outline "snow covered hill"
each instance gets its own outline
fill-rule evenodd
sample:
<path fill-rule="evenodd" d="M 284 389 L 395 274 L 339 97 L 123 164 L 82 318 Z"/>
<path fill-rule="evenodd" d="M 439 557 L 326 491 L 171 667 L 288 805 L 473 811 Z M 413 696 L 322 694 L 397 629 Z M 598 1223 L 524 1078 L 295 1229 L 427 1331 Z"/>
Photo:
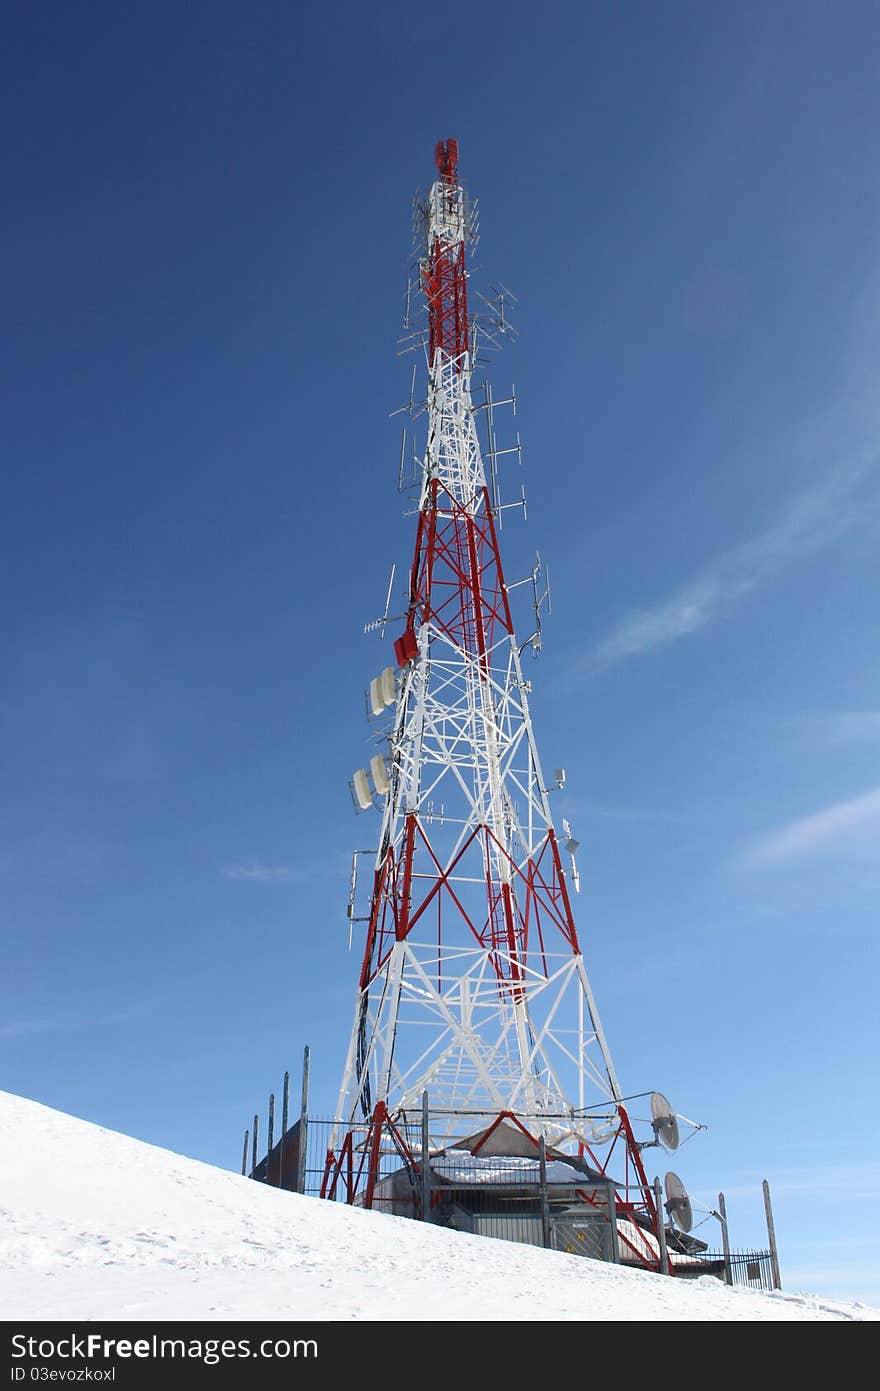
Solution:
<path fill-rule="evenodd" d="M 530 1247 L 428 1227 L 415 1222 L 286 1194 L 0 1091 L 0 1318 L 36 1320 L 268 1320 L 594 1320 L 671 1321 L 860 1320 L 880 1318 L 880 1311 L 857 1304 L 832 1303 L 808 1294 L 765 1294 L 727 1288 L 711 1277 L 685 1282 Z"/>

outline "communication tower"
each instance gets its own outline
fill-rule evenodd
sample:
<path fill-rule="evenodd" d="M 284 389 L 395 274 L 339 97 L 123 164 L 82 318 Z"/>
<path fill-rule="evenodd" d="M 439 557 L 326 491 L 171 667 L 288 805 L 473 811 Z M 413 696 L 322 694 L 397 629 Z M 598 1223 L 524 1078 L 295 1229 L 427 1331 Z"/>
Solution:
<path fill-rule="evenodd" d="M 501 404 L 486 386 L 481 402 L 471 392 L 477 354 L 511 332 L 508 291 L 498 287 L 476 318 L 468 306 L 468 259 L 476 237 L 476 215 L 459 180 L 457 142 L 451 138 L 436 145 L 436 178 L 415 211 L 419 248 L 416 277 L 407 292 L 407 345 L 424 351 L 427 379 L 419 400 L 414 372 L 408 410 L 425 425 L 413 475 L 417 502 L 414 546 L 402 614 L 391 616 L 393 573 L 383 616 L 367 626 L 394 635 L 394 660 L 370 681 L 366 703 L 379 751 L 351 779 L 355 807 L 380 819 L 377 850 L 355 854 L 349 916 L 365 928 L 352 1027 L 322 1194 L 372 1207 L 383 1156 L 393 1150 L 404 1164 L 420 1167 L 404 1119 L 419 1112 L 427 1092 L 431 1153 L 440 1152 L 466 1137 L 497 1135 L 523 1152 L 541 1140 L 556 1153 L 572 1154 L 614 1184 L 618 1215 L 656 1229 L 658 1204 L 641 1155 L 647 1144 L 677 1145 L 678 1122 L 659 1092 L 651 1098 L 650 1139 L 638 1141 L 598 1012 L 572 907 L 577 844 L 566 821 L 558 838 L 549 798 L 565 781 L 560 768 L 549 781 L 542 770 L 529 709 L 530 680 L 523 674 L 523 652 L 540 648 L 542 610 L 550 595 L 540 558 L 530 576 L 536 626 L 524 643 L 516 637 L 499 543 L 503 510 L 499 492 L 499 458 L 510 451 L 497 448 L 495 414 Z M 366 854 L 372 859 L 365 912 L 357 911 Z M 406 431 L 401 451 L 401 487 L 405 487 Z M 482 418 L 488 443 L 483 451 L 477 430 Z"/>

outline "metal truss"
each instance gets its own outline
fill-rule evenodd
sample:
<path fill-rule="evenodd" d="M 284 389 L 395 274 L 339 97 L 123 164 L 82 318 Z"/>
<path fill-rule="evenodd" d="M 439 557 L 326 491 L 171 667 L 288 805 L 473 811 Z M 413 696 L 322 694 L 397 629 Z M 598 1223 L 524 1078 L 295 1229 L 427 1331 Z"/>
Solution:
<path fill-rule="evenodd" d="M 605 1164 L 601 1154 L 625 1153 L 624 1195 L 635 1186 L 636 1205 L 653 1214 L 652 1201 L 584 964 L 535 740 L 498 543 L 495 509 L 487 486 L 471 394 L 472 347 L 467 305 L 465 256 L 468 220 L 453 141 L 437 146 L 438 175 L 424 209 L 424 247 L 419 276 L 428 316 L 427 422 L 406 626 L 395 647 L 399 670 L 396 708 L 388 739 L 388 777 L 352 1031 L 336 1115 L 349 1120 L 331 1139 L 325 1188 L 334 1194 L 343 1163 L 350 1171 L 358 1133 L 360 1162 L 389 1123 L 430 1095 L 432 1145 L 448 1145 L 467 1123 L 475 1130 L 511 1113 L 532 1136 Z M 349 1201 L 370 1201 L 354 1177 L 346 1188 Z"/>

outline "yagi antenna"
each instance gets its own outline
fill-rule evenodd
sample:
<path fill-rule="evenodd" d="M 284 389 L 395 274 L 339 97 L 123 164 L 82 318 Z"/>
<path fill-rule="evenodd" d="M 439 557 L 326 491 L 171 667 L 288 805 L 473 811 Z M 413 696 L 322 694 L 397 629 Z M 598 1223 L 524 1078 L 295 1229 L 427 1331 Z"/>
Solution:
<path fill-rule="evenodd" d="M 380 629 L 380 636 L 384 637 L 385 626 L 388 620 L 390 602 L 396 566 L 396 563 L 392 564 L 385 604 L 382 617 L 369 621 L 364 627 L 364 633 L 366 634 Z"/>

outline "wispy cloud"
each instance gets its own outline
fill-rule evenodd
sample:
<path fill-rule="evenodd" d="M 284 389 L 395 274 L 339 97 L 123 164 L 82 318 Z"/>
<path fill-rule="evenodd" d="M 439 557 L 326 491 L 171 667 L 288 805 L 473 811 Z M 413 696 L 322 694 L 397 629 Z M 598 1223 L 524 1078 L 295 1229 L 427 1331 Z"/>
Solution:
<path fill-rule="evenodd" d="M 127 1023 L 146 1017 L 154 1007 L 153 1002 L 146 1002 L 121 1011 L 95 1016 L 69 1016 L 41 1017 L 16 1021 L 0 1025 L 0 1041 L 31 1037 L 54 1033 L 63 1033 Z"/>
<path fill-rule="evenodd" d="M 222 871 L 223 877 L 232 880 L 249 881 L 266 885 L 273 885 L 299 883 L 308 878 L 308 872 L 292 865 L 268 866 L 255 860 L 251 860 L 246 863 L 229 866 Z"/>
<path fill-rule="evenodd" d="M 840 1194 L 845 1191 L 850 1201 L 866 1200 L 872 1202 L 880 1179 L 880 1163 L 874 1159 L 849 1162 L 824 1162 L 815 1166 L 798 1166 L 771 1170 L 769 1180 L 774 1198 L 807 1195 L 815 1196 Z M 725 1186 L 725 1198 L 753 1197 L 760 1187 L 761 1175 L 754 1173 L 741 1183 L 732 1183 Z"/>
<path fill-rule="evenodd" d="M 581 674 L 597 673 L 627 659 L 669 645 L 706 627 L 794 562 L 828 546 L 880 511 L 880 498 L 876 485 L 866 490 L 864 483 L 874 484 L 873 470 L 865 464 L 843 470 L 815 485 L 793 500 L 771 527 L 709 560 L 694 576 L 669 597 L 625 615 L 588 656 Z"/>
<path fill-rule="evenodd" d="M 570 809 L 566 813 L 571 821 L 575 817 L 585 817 L 598 820 L 629 823 L 645 823 L 668 825 L 680 825 L 686 822 L 688 818 L 670 813 L 631 807 L 611 807 L 597 803 L 585 798 L 579 798 L 570 800 Z"/>
<path fill-rule="evenodd" d="M 809 816 L 794 821 L 765 835 L 750 848 L 745 858 L 753 864 L 780 862 L 827 850 L 846 851 L 862 856 L 880 857 L 880 786 L 855 798 L 837 803 Z"/>
<path fill-rule="evenodd" d="M 33 1019 L 18 1021 L 0 1026 L 0 1040 L 14 1039 L 38 1035 L 45 1033 L 53 1032 L 65 1025 L 58 1020 L 44 1019 Z"/>
<path fill-rule="evenodd" d="M 880 741 L 880 711 L 848 711 L 819 717 L 827 737 L 832 743 L 839 744 Z"/>

